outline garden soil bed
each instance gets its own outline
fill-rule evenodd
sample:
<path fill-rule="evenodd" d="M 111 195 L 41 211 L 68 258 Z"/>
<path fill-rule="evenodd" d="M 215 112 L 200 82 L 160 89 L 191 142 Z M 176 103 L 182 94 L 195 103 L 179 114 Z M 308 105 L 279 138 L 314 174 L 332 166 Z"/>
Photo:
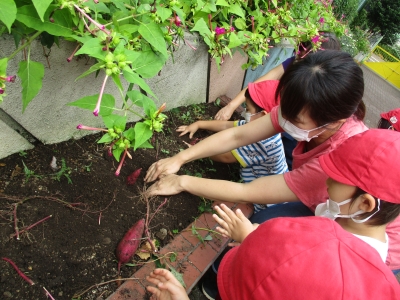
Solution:
<path fill-rule="evenodd" d="M 166 113 L 168 117 L 163 133 L 159 133 L 153 141 L 154 149 L 140 149 L 132 153 L 133 159 L 127 159 L 119 177 L 114 174 L 118 164 L 113 158 L 108 156 L 103 144 L 97 144 L 102 134 L 95 134 L 78 139 L 51 145 L 38 145 L 32 150 L 15 154 L 0 160 L 0 256 L 11 259 L 27 275 L 36 283 L 32 286 L 20 278 L 11 265 L 4 260 L 0 260 L 0 298 L 25 300 L 46 299 L 43 287 L 47 289 L 56 300 L 70 299 L 93 285 L 118 278 L 115 253 L 116 246 L 127 230 L 137 221 L 146 216 L 146 203 L 140 193 L 145 187 L 143 180 L 146 171 L 150 165 L 159 159 L 171 156 L 186 148 L 184 141 L 190 142 L 188 137 L 180 138 L 175 130 L 180 124 L 188 124 L 198 119 L 210 119 L 218 111 L 218 107 L 212 104 L 198 104 L 187 107 L 176 108 Z M 170 197 L 151 222 L 151 232 L 154 236 L 163 227 L 168 233 L 164 240 L 157 238 L 161 247 L 168 243 L 176 232 L 185 228 L 200 214 L 199 207 L 204 209 L 204 199 L 185 193 Z M 238 166 L 213 163 L 208 159 L 202 159 L 185 165 L 178 173 L 217 179 L 238 180 Z M 117 287 L 117 283 L 113 282 L 98 289 L 93 289 L 82 295 L 80 299 L 106 299 Z M 14 210 L 18 202 L 16 213 L 19 230 L 48 216 L 52 217 L 29 230 L 20 234 L 20 241 L 15 238 Z M 131 262 L 137 266 L 131 267 L 125 266 L 121 268 L 121 277 L 128 277 L 136 271 L 142 263 L 136 255 Z M 58 177 L 50 167 L 53 156 L 57 159 L 59 169 L 65 161 L 65 172 Z M 126 185 L 127 176 L 139 168 L 143 169 L 135 185 Z M 150 200 L 152 212 L 164 201 L 165 197 L 157 197 Z M 194 137 L 203 138 L 211 133 L 200 130 Z"/>

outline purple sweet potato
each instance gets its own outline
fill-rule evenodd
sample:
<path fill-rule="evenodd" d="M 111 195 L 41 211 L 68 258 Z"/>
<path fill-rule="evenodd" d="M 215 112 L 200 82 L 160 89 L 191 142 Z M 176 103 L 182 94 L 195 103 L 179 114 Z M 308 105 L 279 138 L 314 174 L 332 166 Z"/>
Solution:
<path fill-rule="evenodd" d="M 139 246 L 144 230 L 145 220 L 141 219 L 132 226 L 119 243 L 116 250 L 116 255 L 118 259 L 118 274 L 120 274 L 120 266 L 128 262 L 134 254 Z"/>

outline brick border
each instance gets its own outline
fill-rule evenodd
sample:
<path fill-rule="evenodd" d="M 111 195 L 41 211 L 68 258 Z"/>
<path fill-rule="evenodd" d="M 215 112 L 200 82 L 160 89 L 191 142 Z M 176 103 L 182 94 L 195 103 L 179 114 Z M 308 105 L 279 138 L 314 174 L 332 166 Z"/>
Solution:
<path fill-rule="evenodd" d="M 164 254 L 170 252 L 176 252 L 178 255 L 176 261 L 170 264 L 174 267 L 178 267 L 183 274 L 183 278 L 186 285 L 186 290 L 188 294 L 215 260 L 225 248 L 227 246 L 229 239 L 221 237 L 212 239 L 211 241 L 205 241 L 204 245 L 199 239 L 191 234 L 192 225 L 198 228 L 206 228 L 215 229 L 217 225 L 210 213 L 203 213 L 200 217 L 193 222 L 184 230 L 179 234 L 167 245 L 160 250 L 160 254 Z M 111 295 L 106 300 L 135 300 L 146 299 L 146 286 L 151 285 L 145 279 L 155 268 L 155 263 L 151 262 L 143 266 L 131 276 L 138 280 L 130 280 L 125 282 Z M 246 217 L 250 217 L 253 212 L 253 204 L 239 204 L 223 202 L 230 208 L 240 208 Z M 209 235 L 209 232 L 204 230 L 198 230 L 198 233 L 204 238 Z"/>

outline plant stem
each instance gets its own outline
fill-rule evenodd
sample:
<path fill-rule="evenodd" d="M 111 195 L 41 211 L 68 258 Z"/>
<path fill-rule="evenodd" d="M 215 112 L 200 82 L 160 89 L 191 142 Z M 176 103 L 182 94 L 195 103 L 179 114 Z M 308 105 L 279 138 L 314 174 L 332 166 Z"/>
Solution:
<path fill-rule="evenodd" d="M 20 240 L 19 233 L 18 224 L 17 213 L 17 209 L 18 203 L 15 203 L 14 206 L 13 214 L 14 216 L 14 224 L 16 239 L 19 240 Z"/>
<path fill-rule="evenodd" d="M 36 226 L 52 217 L 52 215 L 50 215 L 40 220 L 35 223 L 28 226 L 20 230 L 19 233 L 20 234 L 31 229 Z M 13 237 L 17 235 L 17 233 L 16 233 L 11 236 L 12 237 Z M 18 238 L 16 239 L 19 239 L 19 235 Z"/>
<path fill-rule="evenodd" d="M 2 257 L 2 261 L 3 260 L 9 263 L 15 269 L 19 276 L 29 283 L 30 285 L 34 285 L 35 283 L 20 270 L 13 261 L 5 257 Z"/>
<path fill-rule="evenodd" d="M 56 300 L 55 299 L 48 291 L 44 286 L 43 288 L 45 292 L 47 297 L 48 297 L 52 300 Z"/>
<path fill-rule="evenodd" d="M 27 42 L 22 45 L 11 54 L 8 58 L 8 60 L 10 60 L 15 57 L 16 53 L 17 55 L 18 53 L 29 45 L 30 45 L 33 40 L 42 33 L 42 31 L 38 31 L 33 35 L 31 37 Z"/>
<path fill-rule="evenodd" d="M 93 288 L 97 287 L 110 283 L 118 281 L 135 280 L 140 280 L 137 278 L 132 277 L 130 278 L 120 278 L 111 280 L 97 284 L 95 284 L 91 286 L 82 292 L 73 296 L 73 298 L 79 298 L 87 292 Z"/>

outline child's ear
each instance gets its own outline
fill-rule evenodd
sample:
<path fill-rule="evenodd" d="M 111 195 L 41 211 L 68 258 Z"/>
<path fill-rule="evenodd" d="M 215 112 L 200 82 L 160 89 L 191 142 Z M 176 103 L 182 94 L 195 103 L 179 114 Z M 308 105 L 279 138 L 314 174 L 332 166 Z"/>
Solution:
<path fill-rule="evenodd" d="M 361 197 L 361 201 L 359 205 L 359 209 L 364 211 L 366 212 L 370 212 L 374 210 L 376 206 L 376 202 L 374 197 L 371 195 L 366 193 L 360 196 Z"/>

